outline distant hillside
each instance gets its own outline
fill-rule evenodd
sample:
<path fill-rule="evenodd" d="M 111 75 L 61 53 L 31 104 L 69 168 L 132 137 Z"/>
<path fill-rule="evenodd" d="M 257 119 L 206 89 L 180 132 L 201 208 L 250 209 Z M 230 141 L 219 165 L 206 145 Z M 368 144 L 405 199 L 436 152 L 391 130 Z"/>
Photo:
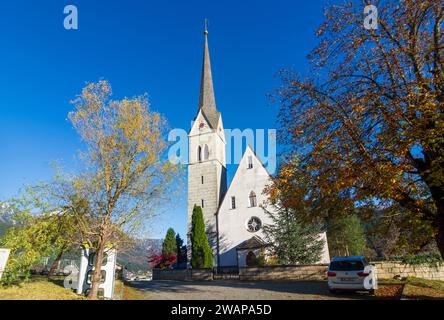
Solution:
<path fill-rule="evenodd" d="M 2 222 L 0 222 L 0 240 L 6 232 L 6 230 L 11 226 Z"/>
<path fill-rule="evenodd" d="M 0 238 L 5 234 L 7 229 L 14 225 L 14 222 L 12 218 L 12 214 L 11 213 L 3 212 L 0 211 Z"/>
<path fill-rule="evenodd" d="M 162 239 L 138 239 L 132 247 L 124 252 L 118 253 L 117 258 L 118 263 L 129 268 L 127 269 L 134 272 L 139 271 L 146 271 L 150 269 L 148 263 L 148 256 L 152 254 L 159 254 L 162 249 Z"/>

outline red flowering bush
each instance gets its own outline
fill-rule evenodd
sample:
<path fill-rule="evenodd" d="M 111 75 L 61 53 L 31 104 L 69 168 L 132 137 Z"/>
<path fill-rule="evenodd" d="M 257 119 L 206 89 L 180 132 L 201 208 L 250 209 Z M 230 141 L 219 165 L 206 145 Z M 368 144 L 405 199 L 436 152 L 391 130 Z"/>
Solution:
<path fill-rule="evenodd" d="M 172 266 L 176 263 L 177 259 L 177 258 L 176 254 L 160 254 L 156 255 L 157 254 L 149 256 L 148 261 L 149 264 L 151 268 L 156 268 L 165 269 L 172 268 Z"/>

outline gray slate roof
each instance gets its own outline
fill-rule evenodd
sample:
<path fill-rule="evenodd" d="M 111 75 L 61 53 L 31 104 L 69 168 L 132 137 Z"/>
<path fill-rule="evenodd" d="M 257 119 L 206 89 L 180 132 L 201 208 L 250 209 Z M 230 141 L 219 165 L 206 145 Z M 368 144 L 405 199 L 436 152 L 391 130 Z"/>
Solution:
<path fill-rule="evenodd" d="M 203 112 L 205 117 L 208 121 L 210 126 L 214 129 L 216 128 L 218 123 L 219 117 L 219 112 L 217 111 L 215 99 L 214 91 L 211 68 L 210 57 L 208 43 L 208 33 L 206 30 L 205 35 L 205 40 L 203 58 L 201 80 L 199 100 L 198 108 Z"/>
<path fill-rule="evenodd" d="M 239 250 L 251 249 L 264 247 L 267 246 L 267 243 L 257 236 L 254 236 L 244 241 L 237 246 L 236 249 Z"/>

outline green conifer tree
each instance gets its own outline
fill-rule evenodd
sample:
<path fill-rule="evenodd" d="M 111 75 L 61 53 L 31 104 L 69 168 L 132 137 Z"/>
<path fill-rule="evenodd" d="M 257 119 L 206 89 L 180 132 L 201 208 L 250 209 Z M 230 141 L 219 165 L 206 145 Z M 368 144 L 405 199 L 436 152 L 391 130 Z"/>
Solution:
<path fill-rule="evenodd" d="M 165 238 L 162 245 L 162 254 L 165 255 L 176 255 L 176 235 L 174 229 L 170 228 L 167 231 Z"/>
<path fill-rule="evenodd" d="M 186 245 L 183 244 L 184 242 L 179 233 L 177 233 L 176 238 L 176 247 L 177 257 L 177 261 L 178 265 L 180 263 L 186 262 L 187 257 L 186 250 Z"/>
<path fill-rule="evenodd" d="M 207 236 L 205 230 L 203 215 L 201 207 L 195 205 L 193 209 L 192 219 L 191 242 L 191 266 L 194 268 L 211 268 L 213 265 L 213 258 L 212 251 L 209 245 Z"/>
<path fill-rule="evenodd" d="M 296 212 L 286 208 L 279 208 L 274 214 L 266 211 L 274 223 L 264 225 L 263 230 L 267 241 L 271 246 L 277 259 L 279 264 L 287 265 L 292 264 L 309 264 L 318 262 L 321 257 L 325 241 L 319 238 L 321 230 L 319 225 L 303 223 Z"/>

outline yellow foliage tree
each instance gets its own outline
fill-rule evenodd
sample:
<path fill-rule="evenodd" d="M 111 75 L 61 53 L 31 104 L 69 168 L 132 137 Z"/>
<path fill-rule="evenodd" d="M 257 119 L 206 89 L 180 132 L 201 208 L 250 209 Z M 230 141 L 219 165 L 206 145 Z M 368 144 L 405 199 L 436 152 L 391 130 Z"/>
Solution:
<path fill-rule="evenodd" d="M 134 227 L 143 219 L 152 216 L 153 210 L 168 193 L 166 189 L 171 186 L 172 177 L 179 170 L 165 157 L 168 145 L 165 139 L 166 121 L 159 113 L 150 110 L 146 95 L 116 101 L 111 99 L 112 92 L 110 84 L 103 80 L 96 83 L 88 83 L 78 97 L 72 102 L 76 109 L 69 113 L 69 119 L 85 144 L 85 148 L 82 153 L 85 165 L 80 174 L 70 181 L 68 185 L 69 192 L 61 192 L 64 202 L 61 206 L 70 211 L 76 217 L 83 242 L 95 252 L 95 270 L 92 277 L 92 285 L 88 298 L 96 299 L 101 276 L 100 268 L 105 249 L 115 244 L 121 230 L 125 231 Z"/>

